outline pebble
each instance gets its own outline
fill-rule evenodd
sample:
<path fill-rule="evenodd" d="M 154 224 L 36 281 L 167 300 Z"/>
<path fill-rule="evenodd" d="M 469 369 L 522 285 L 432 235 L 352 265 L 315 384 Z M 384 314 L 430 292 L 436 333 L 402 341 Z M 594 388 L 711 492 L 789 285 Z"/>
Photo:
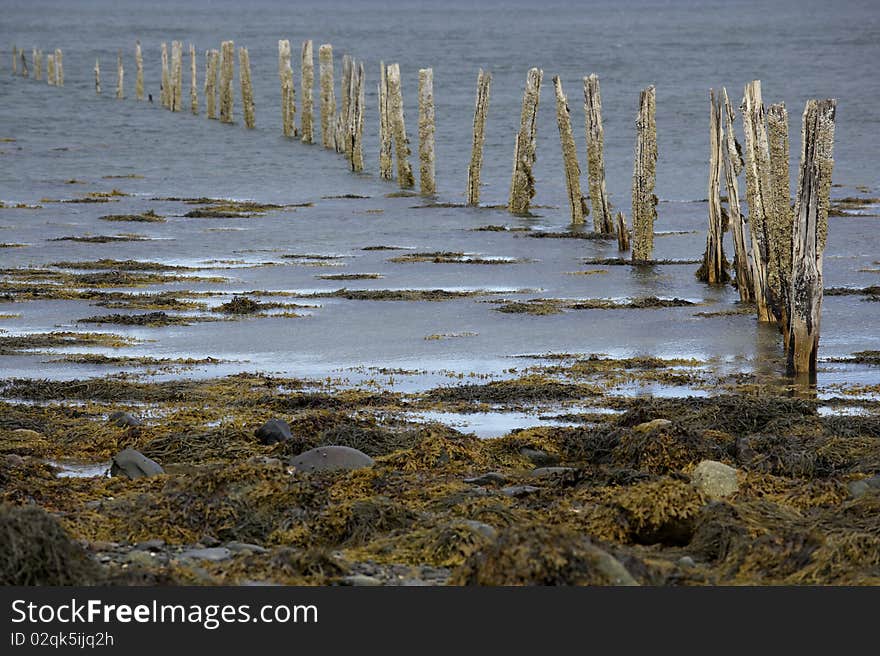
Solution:
<path fill-rule="evenodd" d="M 711 460 L 703 460 L 695 468 L 691 476 L 691 481 L 694 486 L 707 497 L 714 500 L 722 499 L 735 493 L 738 489 L 737 472 L 734 468 L 720 462 Z"/>
<path fill-rule="evenodd" d="M 671 426 L 673 422 L 667 419 L 658 418 L 650 421 L 639 424 L 633 427 L 633 431 L 644 433 L 650 432 L 654 430 Z"/>
<path fill-rule="evenodd" d="M 118 427 L 134 427 L 142 424 L 142 420 L 128 412 L 117 411 L 112 413 L 108 416 L 108 420 Z"/>
<path fill-rule="evenodd" d="M 504 487 L 500 491 L 503 495 L 516 498 L 526 496 L 534 493 L 540 491 L 540 488 L 528 485 L 515 485 Z"/>
<path fill-rule="evenodd" d="M 572 467 L 554 466 L 552 467 L 540 467 L 533 470 L 530 474 L 532 478 L 547 478 L 578 471 Z"/>
<path fill-rule="evenodd" d="M 267 445 L 288 441 L 292 438 L 290 427 L 286 421 L 278 419 L 270 419 L 255 431 L 255 436 L 259 439 L 262 444 Z"/>
<path fill-rule="evenodd" d="M 679 566 L 686 568 L 691 568 L 695 566 L 695 562 L 692 557 L 688 556 L 682 556 L 678 561 Z"/>
<path fill-rule="evenodd" d="M 191 549 L 187 550 L 179 554 L 179 558 L 186 559 L 206 560 L 212 562 L 221 562 L 227 560 L 232 557 L 232 551 L 224 547 L 209 547 L 211 548 Z"/>
<path fill-rule="evenodd" d="M 498 472 L 490 472 L 477 477 L 463 479 L 465 483 L 476 485 L 503 484 L 507 483 L 509 479 L 504 475 Z"/>
<path fill-rule="evenodd" d="M 371 457 L 356 449 L 344 446 L 325 446 L 312 449 L 292 458 L 289 463 L 296 471 L 309 472 L 344 470 L 353 470 L 372 466 L 375 462 Z"/>
<path fill-rule="evenodd" d="M 542 450 L 525 447 L 520 449 L 519 453 L 530 460 L 537 467 L 556 465 L 559 461 L 559 456 L 549 454 Z"/>

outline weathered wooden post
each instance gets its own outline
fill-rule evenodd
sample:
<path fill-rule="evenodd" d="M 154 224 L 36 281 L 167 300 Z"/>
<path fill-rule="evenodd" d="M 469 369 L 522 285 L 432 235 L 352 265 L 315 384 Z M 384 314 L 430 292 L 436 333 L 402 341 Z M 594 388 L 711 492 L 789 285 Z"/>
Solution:
<path fill-rule="evenodd" d="M 348 154 L 353 172 L 363 172 L 364 166 L 362 138 L 364 119 L 364 69 L 363 62 L 358 63 L 352 62 L 351 90 L 349 104 L 349 139 Z"/>
<path fill-rule="evenodd" d="M 490 72 L 480 69 L 477 78 L 477 90 L 474 115 L 471 157 L 468 169 L 467 192 L 467 205 L 478 206 L 480 197 L 481 173 L 486 121 L 488 112 L 492 77 Z"/>
<path fill-rule="evenodd" d="M 55 49 L 55 86 L 64 86 L 63 54 L 61 49 Z"/>
<path fill-rule="evenodd" d="M 47 81 L 48 85 L 53 86 L 56 84 L 56 79 L 55 58 L 54 53 L 49 53 L 47 56 Z"/>
<path fill-rule="evenodd" d="M 278 40 L 279 54 L 279 77 L 281 86 L 282 130 L 285 137 L 295 137 L 297 133 L 295 122 L 296 107 L 295 100 L 295 90 L 291 62 L 291 50 L 289 40 Z"/>
<path fill-rule="evenodd" d="M 833 147 L 836 100 L 808 100 L 803 116 L 801 154 L 798 189 L 795 205 L 795 220 L 793 230 L 792 271 L 789 294 L 790 304 L 790 322 L 787 357 L 789 370 L 793 373 L 814 375 L 816 371 L 823 292 L 823 254 L 827 237 L 829 200 L 833 162 Z"/>
<path fill-rule="evenodd" d="M 419 147 L 420 169 L 420 193 L 425 196 L 432 196 L 436 193 L 435 174 L 435 114 L 433 90 L 433 69 L 419 69 Z"/>
<path fill-rule="evenodd" d="M 178 41 L 172 41 L 172 86 L 171 105 L 172 111 L 177 112 L 182 111 L 182 42 Z"/>
<path fill-rule="evenodd" d="M 393 180 L 392 163 L 392 140 L 388 96 L 387 72 L 383 61 L 380 61 L 380 79 L 378 87 L 379 135 L 380 148 L 379 153 L 379 168 L 380 178 L 384 180 Z"/>
<path fill-rule="evenodd" d="M 528 73 L 526 87 L 523 96 L 521 114 L 521 125 L 516 139 L 514 157 L 512 178 L 509 198 L 508 209 L 512 214 L 524 214 L 528 212 L 531 200 L 535 194 L 535 183 L 532 173 L 532 168 L 536 159 L 536 137 L 537 115 L 543 71 L 533 67 Z"/>
<path fill-rule="evenodd" d="M 637 138 L 634 156 L 634 167 L 632 189 L 632 215 L 633 233 L 632 260 L 636 262 L 645 262 L 651 259 L 653 251 L 653 232 L 656 213 L 657 198 L 654 192 L 656 176 L 657 148 L 655 115 L 656 109 L 655 89 L 653 84 L 640 92 L 639 111 L 636 124 L 637 130 Z"/>
<path fill-rule="evenodd" d="M 600 85 L 596 74 L 583 78 L 584 88 L 584 104 L 587 151 L 587 168 L 590 197 L 593 215 L 594 231 L 609 235 L 616 231 L 606 187 L 604 156 L 604 129 L 602 121 Z"/>
<path fill-rule="evenodd" d="M 233 92 L 234 58 L 235 54 L 233 41 L 225 41 L 221 43 L 220 58 L 220 121 L 224 123 L 233 123 L 233 109 L 234 101 Z"/>
<path fill-rule="evenodd" d="M 136 41 L 135 53 L 136 73 L 136 98 L 138 101 L 142 101 L 144 97 L 143 72 L 143 61 L 140 40 Z"/>
<path fill-rule="evenodd" d="M 403 189 L 408 189 L 414 187 L 414 178 L 409 160 L 410 151 L 408 138 L 406 134 L 402 90 L 399 64 L 395 63 L 388 66 L 387 73 L 389 111 L 391 120 L 391 127 L 396 153 L 398 184 Z"/>
<path fill-rule="evenodd" d="M 101 83 L 100 70 L 99 59 L 96 58 L 96 61 L 94 69 L 95 79 L 95 89 L 96 95 L 101 95 Z"/>
<path fill-rule="evenodd" d="M 16 45 L 12 45 L 12 74 L 17 76 L 18 72 L 18 50 Z"/>
<path fill-rule="evenodd" d="M 348 132 L 348 128 L 350 117 L 350 94 L 351 82 L 353 74 L 353 60 L 350 55 L 343 55 L 342 66 L 342 73 L 340 87 L 340 94 L 341 102 L 340 111 L 336 123 L 335 148 L 338 153 L 348 153 L 348 149 L 350 145 Z"/>
<path fill-rule="evenodd" d="M 744 164 L 736 141 L 734 127 L 735 113 L 727 95 L 726 88 L 722 87 L 722 102 L 724 110 L 724 144 L 722 150 L 723 167 L 725 178 L 729 221 L 732 228 L 734 248 L 734 265 L 736 273 L 736 283 L 741 303 L 752 302 L 755 297 L 754 288 L 753 265 L 747 243 L 748 236 L 743 215 L 740 210 L 739 189 L 737 179 Z"/>
<path fill-rule="evenodd" d="M 20 52 L 20 56 L 22 67 L 22 77 L 27 78 L 29 77 L 29 71 L 25 55 L 23 48 Z"/>
<path fill-rule="evenodd" d="M 784 103 L 770 105 L 767 113 L 771 191 L 773 200 L 772 211 L 768 217 L 768 282 L 770 289 L 771 307 L 786 342 L 789 334 L 789 310 L 788 291 L 791 278 L 792 256 L 792 239 L 794 218 L 790 198 L 790 156 L 788 118 Z"/>
<path fill-rule="evenodd" d="M 167 43 L 163 42 L 161 45 L 161 55 L 162 69 L 160 95 L 160 101 L 163 107 L 167 109 L 171 109 L 171 83 L 169 67 L 168 52 Z"/>
<path fill-rule="evenodd" d="M 580 226 L 584 221 L 584 204 L 580 184 L 580 168 L 571 123 L 571 116 L 560 77 L 555 75 L 552 79 L 555 88 L 557 124 L 559 129 L 561 148 L 571 215 L 571 224 Z"/>
<path fill-rule="evenodd" d="M 191 114 L 198 115 L 198 98 L 197 75 L 197 59 L 195 47 L 191 42 L 189 47 L 191 76 L 190 96 Z"/>
<path fill-rule="evenodd" d="M 248 50 L 244 47 L 239 47 L 239 58 L 240 84 L 242 99 L 244 123 L 247 128 L 252 129 L 255 127 L 255 122 L 253 92 Z"/>
<path fill-rule="evenodd" d="M 331 44 L 322 44 L 319 48 L 319 68 L 321 95 L 321 117 L 322 143 L 325 148 L 335 149 L 336 143 L 336 104 L 334 84 L 334 73 L 333 52 Z"/>
<path fill-rule="evenodd" d="M 762 101 L 760 81 L 756 80 L 746 84 L 742 108 L 743 126 L 745 137 L 745 162 L 747 197 L 755 283 L 754 287 L 758 321 L 771 323 L 774 319 L 772 310 L 768 277 L 769 254 L 768 235 L 768 222 L 774 203 L 770 173 L 769 143 L 766 130 L 764 109 Z"/>
<path fill-rule="evenodd" d="M 116 95 L 116 99 L 124 99 L 124 71 L 122 55 L 122 51 L 118 49 L 117 58 L 117 76 Z"/>
<path fill-rule="evenodd" d="M 34 79 L 38 81 L 42 81 L 42 51 L 37 49 L 33 49 L 32 54 L 32 60 L 34 71 Z"/>
<path fill-rule="evenodd" d="M 215 49 L 206 50 L 205 56 L 206 68 L 204 87 L 206 114 L 207 118 L 216 120 L 218 118 L 217 109 L 217 95 L 219 51 Z"/>
<path fill-rule="evenodd" d="M 302 95 L 301 138 L 303 142 L 310 144 L 314 142 L 313 129 L 313 103 L 314 69 L 313 45 L 311 40 L 305 40 L 302 45 L 302 62 L 301 73 Z"/>
<path fill-rule="evenodd" d="M 710 89 L 710 122 L 708 200 L 708 226 L 706 250 L 703 257 L 703 262 L 697 273 L 699 279 L 710 284 L 723 284 L 729 279 L 723 247 L 724 224 L 720 188 L 724 143 L 723 136 L 721 99 L 716 97 L 714 90 Z"/>
<path fill-rule="evenodd" d="M 622 211 L 618 211 L 615 220 L 616 232 L 619 252 L 628 250 L 630 245 L 629 234 L 626 224 L 625 218 Z"/>

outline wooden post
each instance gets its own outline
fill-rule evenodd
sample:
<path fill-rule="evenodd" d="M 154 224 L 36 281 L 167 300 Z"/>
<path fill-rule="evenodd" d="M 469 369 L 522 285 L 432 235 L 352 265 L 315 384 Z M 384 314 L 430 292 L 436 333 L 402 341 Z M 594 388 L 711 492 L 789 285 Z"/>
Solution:
<path fill-rule="evenodd" d="M 161 78 L 160 101 L 163 107 L 167 109 L 171 109 L 171 83 L 169 67 L 167 43 L 163 42 L 161 46 L 162 73 Z"/>
<path fill-rule="evenodd" d="M 348 153 L 349 143 L 348 127 L 350 118 L 349 114 L 350 110 L 350 94 L 351 80 L 353 73 L 353 59 L 348 55 L 344 55 L 342 62 L 342 74 L 340 88 L 341 107 L 336 123 L 336 142 L 335 147 L 337 152 L 344 153 Z"/>
<path fill-rule="evenodd" d="M 725 283 L 729 278 L 727 271 L 727 262 L 724 254 L 723 245 L 724 224 L 720 190 L 720 182 L 723 156 L 721 151 L 724 147 L 723 136 L 721 99 L 716 97 L 714 90 L 710 89 L 710 119 L 708 205 L 708 226 L 706 250 L 703 257 L 703 262 L 697 273 L 698 279 L 715 285 Z"/>
<path fill-rule="evenodd" d="M 833 147 L 836 100 L 808 100 L 803 116 L 801 156 L 793 232 L 792 271 L 789 294 L 790 302 L 790 324 L 787 356 L 790 373 L 812 375 L 816 373 L 823 288 L 823 254 L 827 236 L 829 199 L 833 161 Z"/>
<path fill-rule="evenodd" d="M 773 201 L 772 210 L 768 216 L 767 234 L 768 238 L 768 281 L 772 310 L 786 342 L 789 334 L 789 309 L 788 292 L 792 268 L 792 238 L 794 217 L 790 199 L 791 192 L 789 179 L 790 159 L 788 117 L 784 103 L 770 105 L 767 112 L 771 192 Z"/>
<path fill-rule="evenodd" d="M 17 46 L 13 45 L 12 50 L 12 74 L 17 76 L 18 72 L 18 51 Z"/>
<path fill-rule="evenodd" d="M 744 217 L 741 213 L 737 178 L 743 167 L 743 162 L 735 136 L 734 127 L 735 113 L 727 95 L 726 88 L 722 87 L 722 102 L 724 109 L 724 145 L 722 149 L 723 167 L 726 185 L 729 222 L 732 227 L 734 248 L 734 265 L 736 273 L 736 283 L 741 303 L 753 302 L 755 298 L 753 268 L 747 242 L 748 238 Z"/>
<path fill-rule="evenodd" d="M 220 121 L 224 123 L 233 123 L 233 118 L 234 96 L 232 87 L 234 71 L 234 41 L 225 41 L 221 43 L 220 58 Z"/>
<path fill-rule="evenodd" d="M 761 84 L 756 79 L 745 86 L 742 111 L 745 140 L 745 161 L 747 196 L 755 282 L 754 286 L 758 320 L 762 322 L 773 322 L 773 316 L 768 279 L 769 250 L 768 239 L 768 222 L 774 203 L 770 173 L 769 143 L 765 123 L 765 117 L 761 94 Z"/>
<path fill-rule="evenodd" d="M 384 180 L 393 180 L 392 163 L 392 140 L 388 96 L 387 72 L 384 62 L 380 61 L 380 81 L 378 87 L 379 119 L 379 139 L 380 143 L 379 158 L 379 168 L 380 178 Z"/>
<path fill-rule="evenodd" d="M 204 92 L 207 118 L 216 120 L 218 118 L 217 109 L 217 87 L 219 52 L 217 49 L 206 50 L 205 56 L 206 70 L 204 85 Z"/>
<path fill-rule="evenodd" d="M 470 161 L 468 169 L 467 192 L 467 204 L 473 206 L 479 206 L 480 193 L 482 160 L 485 137 L 485 128 L 489 104 L 492 77 L 490 72 L 480 69 L 477 78 L 477 90 L 473 125 L 472 148 Z"/>
<path fill-rule="evenodd" d="M 362 139 L 364 116 L 364 69 L 363 62 L 358 63 L 356 67 L 352 61 L 351 93 L 349 103 L 349 140 L 348 153 L 352 171 L 357 172 L 363 171 L 364 165 Z"/>
<path fill-rule="evenodd" d="M 124 99 L 124 71 L 122 55 L 122 51 L 118 49 L 117 58 L 117 76 L 116 95 L 116 99 Z"/>
<path fill-rule="evenodd" d="M 136 98 L 138 101 L 142 101 L 144 97 L 143 72 L 143 61 L 140 40 L 136 41 L 135 53 L 136 73 Z"/>
<path fill-rule="evenodd" d="M 653 235 L 654 223 L 657 214 L 656 210 L 657 198 L 654 192 L 656 176 L 657 149 L 655 111 L 656 103 L 654 85 L 643 90 L 640 94 L 639 111 L 636 123 L 637 131 L 637 140 L 635 149 L 632 191 L 632 213 L 633 235 L 632 260 L 636 262 L 650 261 L 653 251 Z"/>
<path fill-rule="evenodd" d="M 289 40 L 278 40 L 279 54 L 279 76 L 281 85 L 282 131 L 285 137 L 295 137 L 297 133 L 295 122 L 296 107 L 295 102 L 295 90 L 291 62 L 291 50 Z"/>
<path fill-rule="evenodd" d="M 190 96 L 191 114 L 198 115 L 198 98 L 197 75 L 197 60 L 196 51 L 194 45 L 191 43 L 189 47 L 191 81 Z"/>
<path fill-rule="evenodd" d="M 61 49 L 55 49 L 55 85 L 63 87 L 64 83 L 63 54 Z"/>
<path fill-rule="evenodd" d="M 321 95 L 321 117 L 322 143 L 325 148 L 335 149 L 336 143 L 336 103 L 334 85 L 334 69 L 332 44 L 322 44 L 319 48 L 319 68 Z"/>
<path fill-rule="evenodd" d="M 172 41 L 172 82 L 171 105 L 172 111 L 177 112 L 182 111 L 182 43 L 179 41 Z"/>
<path fill-rule="evenodd" d="M 255 122 L 253 92 L 248 50 L 244 47 L 239 47 L 239 75 L 242 100 L 244 123 L 247 128 L 252 129 L 255 127 Z"/>
<path fill-rule="evenodd" d="M 49 86 L 54 86 L 56 82 L 56 78 L 55 59 L 54 53 L 47 54 L 47 82 Z"/>
<path fill-rule="evenodd" d="M 529 211 L 530 202 L 535 194 L 535 183 L 532 173 L 532 168 L 536 159 L 536 137 L 537 115 L 543 71 L 537 68 L 533 68 L 528 71 L 526 86 L 523 96 L 521 114 L 521 125 L 516 139 L 514 157 L 512 178 L 509 198 L 508 209 L 512 214 L 525 214 Z"/>
<path fill-rule="evenodd" d="M 406 134 L 402 90 L 399 65 L 395 63 L 389 65 L 387 70 L 388 98 L 392 133 L 396 152 L 398 184 L 403 189 L 408 189 L 414 187 L 414 178 L 408 158 L 410 154 L 409 141 Z"/>
<path fill-rule="evenodd" d="M 436 193 L 435 172 L 435 114 L 433 90 L 433 68 L 419 69 L 419 147 L 420 169 L 420 193 L 425 196 L 432 196 Z"/>
<path fill-rule="evenodd" d="M 96 58 L 96 61 L 94 69 L 95 79 L 95 89 L 96 95 L 101 95 L 101 85 L 100 70 L 99 59 Z"/>
<path fill-rule="evenodd" d="M 629 234 L 626 224 L 625 218 L 622 211 L 618 211 L 616 215 L 615 224 L 619 251 L 624 251 L 628 250 L 630 245 Z"/>
<path fill-rule="evenodd" d="M 33 49 L 32 54 L 32 60 L 34 71 L 34 79 L 38 81 L 42 81 L 42 51 L 37 49 Z"/>
<path fill-rule="evenodd" d="M 604 156 L 604 131 L 601 110 L 601 98 L 599 80 L 595 74 L 583 78 L 584 88 L 584 103 L 588 177 L 590 198 L 593 215 L 594 231 L 609 235 L 616 231 L 606 187 Z"/>
<path fill-rule="evenodd" d="M 571 215 L 571 224 L 580 225 L 584 223 L 584 201 L 581 193 L 580 180 L 580 168 L 571 123 L 571 118 L 566 96 L 565 96 L 561 80 L 558 76 L 554 76 L 552 80 L 555 88 L 557 124 L 559 129 L 561 148 Z"/>
<path fill-rule="evenodd" d="M 27 78 L 29 77 L 29 71 L 25 55 L 23 48 L 20 52 L 20 56 L 22 67 L 22 77 Z"/>
<path fill-rule="evenodd" d="M 313 130 L 313 98 L 314 76 L 313 44 L 311 40 L 303 41 L 302 48 L 302 64 L 301 73 L 302 95 L 301 140 L 305 143 L 314 143 Z"/>

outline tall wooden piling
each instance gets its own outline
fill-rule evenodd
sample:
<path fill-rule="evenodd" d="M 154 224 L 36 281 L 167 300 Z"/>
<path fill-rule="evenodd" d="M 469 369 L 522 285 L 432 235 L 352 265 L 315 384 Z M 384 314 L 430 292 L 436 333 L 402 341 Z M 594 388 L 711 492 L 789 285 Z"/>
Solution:
<path fill-rule="evenodd" d="M 12 74 L 17 76 L 18 72 L 18 59 L 19 61 L 17 45 L 13 45 L 12 50 Z"/>
<path fill-rule="evenodd" d="M 163 107 L 167 109 L 171 109 L 171 78 L 169 68 L 169 63 L 167 43 L 163 42 L 161 45 L 161 54 L 162 72 L 161 77 L 160 100 Z"/>
<path fill-rule="evenodd" d="M 788 290 L 792 267 L 792 240 L 794 216 L 791 205 L 790 176 L 790 155 L 788 117 L 784 103 L 770 105 L 767 112 L 771 193 L 773 202 L 772 209 L 767 218 L 768 250 L 768 282 L 771 300 L 771 307 L 786 341 L 788 338 L 789 309 Z"/>
<path fill-rule="evenodd" d="M 344 153 L 348 153 L 350 142 L 348 135 L 348 126 L 350 118 L 350 91 L 353 72 L 353 60 L 350 55 L 343 55 L 342 66 L 342 72 L 340 86 L 340 95 L 341 99 L 340 110 L 336 123 L 336 142 L 335 147 L 337 152 Z"/>
<path fill-rule="evenodd" d="M 425 196 L 432 196 L 436 193 L 435 172 L 435 113 L 433 89 L 433 69 L 419 69 L 419 85 L 418 89 L 419 107 L 419 148 L 420 170 L 420 193 Z"/>
<path fill-rule="evenodd" d="M 380 61 L 380 78 L 378 89 L 379 135 L 379 167 L 380 179 L 389 180 L 393 179 L 392 164 L 392 140 L 388 96 L 387 72 L 384 62 Z"/>
<path fill-rule="evenodd" d="M 350 88 L 348 129 L 349 141 L 347 151 L 352 171 L 360 173 L 364 169 L 363 146 L 362 142 L 364 118 L 364 82 L 365 78 L 363 62 L 356 63 L 352 61 L 352 72 Z"/>
<path fill-rule="evenodd" d="M 281 105 L 282 131 L 285 137 L 295 137 L 297 133 L 295 123 L 296 106 L 295 101 L 295 91 L 291 61 L 291 50 L 289 40 L 278 40 L 279 56 L 279 76 L 281 87 Z"/>
<path fill-rule="evenodd" d="M 572 225 L 580 225 L 584 223 L 584 204 L 580 184 L 580 168 L 572 129 L 570 112 L 560 77 L 555 75 L 552 79 L 555 90 L 557 123 L 559 131 L 566 185 L 569 201 Z"/>
<path fill-rule="evenodd" d="M 655 89 L 653 84 L 640 92 L 639 111 L 636 123 L 637 139 L 634 154 L 634 165 L 632 189 L 632 222 L 633 228 L 632 261 L 643 262 L 651 259 L 653 251 L 653 234 L 657 201 L 655 193 L 657 150 L 655 113 L 656 109 Z"/>
<path fill-rule="evenodd" d="M 239 75 L 242 100 L 244 124 L 247 128 L 252 129 L 255 127 L 255 116 L 252 84 L 248 50 L 244 47 L 239 47 Z"/>
<path fill-rule="evenodd" d="M 143 67 L 143 61 L 140 41 L 138 40 L 135 47 L 136 80 L 136 99 L 141 102 L 144 98 Z"/>
<path fill-rule="evenodd" d="M 606 188 L 604 156 L 604 129 L 602 120 L 600 87 L 597 75 L 592 74 L 584 79 L 584 104 L 587 151 L 587 168 L 590 198 L 593 216 L 594 230 L 604 234 L 612 234 L 616 229 Z"/>
<path fill-rule="evenodd" d="M 724 147 L 721 100 L 710 88 L 710 122 L 708 196 L 708 221 L 707 242 L 702 264 L 696 275 L 699 279 L 710 284 L 723 284 L 729 279 L 723 247 L 724 220 L 721 200 L 720 185 Z"/>
<path fill-rule="evenodd" d="M 63 87 L 64 83 L 63 53 L 61 49 L 55 49 L 55 85 Z"/>
<path fill-rule="evenodd" d="M 630 245 L 629 232 L 626 225 L 626 221 L 622 211 L 618 211 L 615 218 L 615 227 L 619 251 L 624 251 L 628 250 Z"/>
<path fill-rule="evenodd" d="M 481 172 L 485 134 L 485 127 L 488 112 L 492 77 L 490 72 L 480 69 L 478 73 L 473 127 L 471 157 L 468 169 L 467 190 L 467 205 L 478 206 L 480 197 Z"/>
<path fill-rule="evenodd" d="M 172 41 L 172 69 L 171 74 L 172 80 L 171 107 L 172 111 L 177 112 L 182 111 L 182 43 L 179 41 Z"/>
<path fill-rule="evenodd" d="M 233 116 L 234 96 L 233 92 L 234 58 L 235 54 L 233 41 L 225 41 L 221 43 L 220 58 L 220 121 L 224 123 L 233 123 Z"/>
<path fill-rule="evenodd" d="M 333 52 L 331 44 L 322 44 L 319 48 L 319 67 L 321 98 L 321 119 L 322 143 L 325 148 L 336 149 L 336 104 L 334 84 L 334 73 Z"/>
<path fill-rule="evenodd" d="M 38 81 L 42 81 L 42 50 L 38 49 L 34 49 L 32 53 L 32 59 L 34 71 L 34 79 Z"/>
<path fill-rule="evenodd" d="M 389 64 L 387 71 L 388 95 L 392 134 L 396 153 L 398 184 L 403 189 L 413 188 L 415 183 L 411 166 L 408 158 L 411 153 L 405 127 L 404 108 L 399 63 Z"/>
<path fill-rule="evenodd" d="M 198 104 L 197 69 L 197 59 L 195 47 L 191 42 L 189 47 L 190 61 L 190 74 L 191 79 L 190 90 L 190 108 L 192 114 L 197 115 L 198 113 Z"/>
<path fill-rule="evenodd" d="M 124 69 L 122 55 L 122 51 L 118 49 L 117 58 L 117 74 L 116 95 L 116 99 L 124 99 Z"/>
<path fill-rule="evenodd" d="M 748 247 L 748 234 L 745 224 L 745 217 L 741 214 L 740 205 L 739 188 L 737 179 L 744 165 L 739 146 L 736 140 L 734 128 L 735 114 L 725 87 L 721 92 L 724 118 L 723 132 L 724 140 L 722 151 L 723 167 L 727 197 L 728 216 L 733 235 L 734 251 L 734 267 L 736 274 L 736 284 L 741 303 L 753 302 L 755 297 L 752 256 Z"/>
<path fill-rule="evenodd" d="M 526 85 L 522 102 L 520 128 L 516 138 L 512 176 L 508 207 L 509 212 L 516 214 L 524 214 L 528 212 L 531 200 L 535 194 L 535 182 L 533 177 L 532 170 L 536 157 L 536 137 L 537 115 L 543 71 L 537 68 L 531 68 L 528 73 Z"/>
<path fill-rule="evenodd" d="M 101 95 L 101 81 L 99 60 L 96 57 L 96 61 L 94 69 L 95 85 L 95 89 L 96 95 Z"/>
<path fill-rule="evenodd" d="M 56 83 L 55 54 L 50 52 L 47 56 L 47 84 L 53 87 Z"/>
<path fill-rule="evenodd" d="M 795 204 L 792 249 L 792 274 L 789 291 L 789 307 L 790 321 L 787 359 L 791 373 L 812 375 L 816 373 L 823 288 L 823 254 L 827 237 L 829 200 L 833 162 L 833 147 L 836 100 L 808 100 L 803 116 L 798 190 Z"/>
<path fill-rule="evenodd" d="M 204 92 L 207 118 L 216 120 L 218 117 L 217 109 L 218 103 L 217 99 L 218 83 L 219 51 L 215 49 L 206 50 L 205 55 L 206 68 L 204 84 Z"/>
<path fill-rule="evenodd" d="M 314 142 L 313 129 L 313 108 L 314 68 L 313 45 L 311 40 L 307 40 L 302 43 L 301 73 L 302 95 L 301 138 L 303 142 L 310 144 Z"/>

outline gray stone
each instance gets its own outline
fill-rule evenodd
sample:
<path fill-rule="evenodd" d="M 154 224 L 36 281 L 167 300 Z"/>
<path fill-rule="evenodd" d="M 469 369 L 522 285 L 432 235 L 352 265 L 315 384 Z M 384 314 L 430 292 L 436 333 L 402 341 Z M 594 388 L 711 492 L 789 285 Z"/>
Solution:
<path fill-rule="evenodd" d="M 673 421 L 666 419 L 659 418 L 633 426 L 633 431 L 644 433 L 650 432 L 661 428 L 665 428 L 672 425 Z"/>
<path fill-rule="evenodd" d="M 209 547 L 211 548 L 191 549 L 187 550 L 179 554 L 179 558 L 183 559 L 206 560 L 212 562 L 222 562 L 232 557 L 232 551 L 224 547 Z"/>
<path fill-rule="evenodd" d="M 691 476 L 691 483 L 708 498 L 714 500 L 722 499 L 735 493 L 738 489 L 737 472 L 734 468 L 719 462 L 711 460 L 703 460 L 695 468 Z"/>
<path fill-rule="evenodd" d="M 533 470 L 530 474 L 532 478 L 549 478 L 560 475 L 577 471 L 576 469 L 571 467 L 556 466 L 554 467 L 540 467 Z"/>
<path fill-rule="evenodd" d="M 504 475 L 498 472 L 489 472 L 477 477 L 463 479 L 465 483 L 476 485 L 503 484 L 507 483 L 509 479 Z"/>
<path fill-rule="evenodd" d="M 165 545 L 165 541 L 160 539 L 153 539 L 151 540 L 145 541 L 137 544 L 135 547 L 136 550 L 147 551 L 158 551 L 162 549 Z"/>
<path fill-rule="evenodd" d="M 248 458 L 245 462 L 249 465 L 256 466 L 284 467 L 282 461 L 278 458 L 262 455 L 255 455 Z"/>
<path fill-rule="evenodd" d="M 520 454 L 530 460 L 537 467 L 556 465 L 559 461 L 559 456 L 551 455 L 542 450 L 525 447 L 520 449 Z"/>
<path fill-rule="evenodd" d="M 226 548 L 235 553 L 256 553 L 261 554 L 267 552 L 267 549 L 259 545 L 247 543 L 237 542 L 228 542 L 225 546 Z"/>
<path fill-rule="evenodd" d="M 506 496 L 515 497 L 523 497 L 534 493 L 540 491 L 540 488 L 528 485 L 515 485 L 513 486 L 508 486 L 501 489 L 500 492 Z"/>
<path fill-rule="evenodd" d="M 113 456 L 110 472 L 112 476 L 117 476 L 124 475 L 131 479 L 136 479 L 164 474 L 164 471 L 159 464 L 133 449 L 128 448 Z"/>
<path fill-rule="evenodd" d="M 851 496 L 854 498 L 859 498 L 872 491 L 880 490 L 880 475 L 876 475 L 866 479 L 848 482 L 847 487 Z"/>
<path fill-rule="evenodd" d="M 368 587 L 382 586 L 383 582 L 379 579 L 374 577 L 362 574 L 355 574 L 353 575 L 346 576 L 342 579 L 342 583 L 349 586 Z"/>
<path fill-rule="evenodd" d="M 344 446 L 325 446 L 312 449 L 292 458 L 289 463 L 297 472 L 315 472 L 341 470 L 353 470 L 372 466 L 375 462 L 371 457 L 356 449 Z"/>
<path fill-rule="evenodd" d="M 497 530 L 491 525 L 475 520 L 463 520 L 462 523 L 470 528 L 476 533 L 492 541 L 496 540 L 497 534 Z"/>
<path fill-rule="evenodd" d="M 596 569 L 608 580 L 609 584 L 617 586 L 639 586 L 639 583 L 617 559 L 607 552 L 592 544 L 589 549 L 593 552 L 596 559 Z"/>
<path fill-rule="evenodd" d="M 112 413 L 108 416 L 108 421 L 119 427 L 134 427 L 142 424 L 142 420 L 128 412 L 117 411 Z"/>
<path fill-rule="evenodd" d="M 259 439 L 262 444 L 269 445 L 287 441 L 292 438 L 290 427 L 286 421 L 278 419 L 270 419 L 255 431 L 255 436 Z"/>
<path fill-rule="evenodd" d="M 679 566 L 686 568 L 691 568 L 695 566 L 695 562 L 692 557 L 688 556 L 682 556 L 678 561 Z"/>
<path fill-rule="evenodd" d="M 134 550 L 125 555 L 125 562 L 131 565 L 146 567 L 154 566 L 156 562 L 150 551 Z"/>

